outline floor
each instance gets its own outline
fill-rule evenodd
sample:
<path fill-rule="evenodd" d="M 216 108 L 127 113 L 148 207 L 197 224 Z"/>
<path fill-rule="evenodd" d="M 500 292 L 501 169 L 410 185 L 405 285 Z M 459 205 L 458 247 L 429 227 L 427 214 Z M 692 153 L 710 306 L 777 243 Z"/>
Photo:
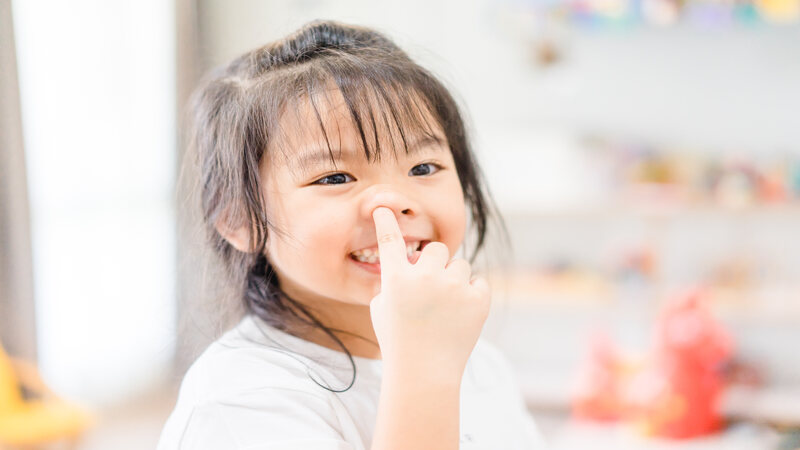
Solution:
<path fill-rule="evenodd" d="M 177 389 L 171 386 L 159 389 L 141 396 L 134 401 L 103 411 L 97 412 L 98 421 L 91 431 L 83 438 L 76 450 L 129 450 L 154 449 L 158 441 L 161 429 L 175 404 Z"/>
<path fill-rule="evenodd" d="M 569 425 L 564 412 L 546 411 L 531 411 L 545 440 L 556 449 L 567 450 L 590 448 L 639 449 L 673 449 L 700 450 L 713 449 L 760 450 L 776 448 L 800 449 L 800 431 L 779 435 L 763 427 L 741 424 L 730 428 L 720 435 L 704 439 L 679 443 L 637 439 L 615 427 L 584 425 Z M 95 426 L 73 450 L 128 450 L 155 449 L 161 430 L 175 403 L 177 392 L 177 387 L 166 387 L 142 396 L 127 404 L 103 411 L 96 412 L 99 419 Z M 53 447 L 46 450 L 62 450 Z"/>

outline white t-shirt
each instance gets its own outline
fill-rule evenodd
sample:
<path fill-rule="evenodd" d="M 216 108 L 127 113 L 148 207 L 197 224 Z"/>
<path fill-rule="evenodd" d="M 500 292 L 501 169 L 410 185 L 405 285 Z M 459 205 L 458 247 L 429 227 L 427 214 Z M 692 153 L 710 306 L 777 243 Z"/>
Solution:
<path fill-rule="evenodd" d="M 368 450 L 371 444 L 380 390 L 382 361 L 354 356 L 357 374 L 354 385 L 344 392 L 336 393 L 322 388 L 319 383 L 335 390 L 346 389 L 353 377 L 353 369 L 345 354 L 301 339 L 271 327 L 253 316 L 247 316 L 235 327 L 211 345 L 192 366 L 184 378 L 176 406 L 162 432 L 158 450 L 307 450 Z M 517 384 L 507 363 L 496 349 L 480 339 L 473 351 L 462 378 L 460 412 L 461 450 L 487 449 L 522 450 L 544 448 L 539 434 L 523 403 Z"/>

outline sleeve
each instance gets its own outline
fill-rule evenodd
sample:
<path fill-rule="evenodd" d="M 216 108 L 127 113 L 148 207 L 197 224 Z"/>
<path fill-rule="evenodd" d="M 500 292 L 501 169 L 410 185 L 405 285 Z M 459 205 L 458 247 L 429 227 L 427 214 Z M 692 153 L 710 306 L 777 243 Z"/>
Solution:
<path fill-rule="evenodd" d="M 315 450 L 353 450 L 352 446 L 344 441 L 339 429 L 338 420 L 330 404 L 325 400 L 308 392 L 276 388 L 266 388 L 227 397 L 223 400 L 209 402 L 195 407 L 189 415 L 178 444 L 176 450 Z"/>
<path fill-rule="evenodd" d="M 522 413 L 524 440 L 531 449 L 544 449 L 548 448 L 546 443 L 529 411 L 525 408 Z"/>
<path fill-rule="evenodd" d="M 519 426 L 520 438 L 523 443 L 523 448 L 540 450 L 547 448 L 545 441 L 542 436 L 534 419 L 527 407 L 521 392 L 520 386 L 517 377 L 503 356 L 504 369 L 506 373 L 507 385 L 509 396 L 509 403 L 514 412 L 513 416 Z"/>
<path fill-rule="evenodd" d="M 508 359 L 496 347 L 485 341 L 485 348 L 493 365 L 498 372 L 500 382 L 503 387 L 512 419 L 516 424 L 522 444 L 522 448 L 539 450 L 547 448 L 547 444 L 540 432 L 533 417 L 527 407 L 524 400 L 517 375 Z"/>

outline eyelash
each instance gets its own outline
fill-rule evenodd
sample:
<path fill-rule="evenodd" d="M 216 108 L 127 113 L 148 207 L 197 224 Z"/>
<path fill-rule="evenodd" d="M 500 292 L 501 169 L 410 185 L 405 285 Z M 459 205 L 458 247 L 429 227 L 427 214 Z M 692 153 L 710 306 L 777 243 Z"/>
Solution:
<path fill-rule="evenodd" d="M 332 185 L 345 184 L 343 183 L 334 183 L 324 182 L 324 180 L 331 179 L 329 178 L 340 176 L 348 177 L 352 180 L 355 180 L 354 179 L 351 175 L 344 173 L 336 173 L 325 176 L 319 179 L 313 183 L 311 184 L 328 185 Z"/>
<path fill-rule="evenodd" d="M 334 177 L 342 176 L 350 178 L 349 182 L 356 180 L 351 175 L 344 173 L 334 173 L 321 178 L 311 184 L 324 185 L 334 185 L 345 184 L 347 181 L 344 183 L 336 183 L 326 182 L 324 181 Z M 427 163 L 422 163 L 415 166 L 409 171 L 409 174 L 417 167 L 429 165 L 436 169 L 432 172 L 424 175 L 418 175 L 425 177 L 430 176 L 443 169 L 441 165 L 431 162 L 425 162 Z"/>

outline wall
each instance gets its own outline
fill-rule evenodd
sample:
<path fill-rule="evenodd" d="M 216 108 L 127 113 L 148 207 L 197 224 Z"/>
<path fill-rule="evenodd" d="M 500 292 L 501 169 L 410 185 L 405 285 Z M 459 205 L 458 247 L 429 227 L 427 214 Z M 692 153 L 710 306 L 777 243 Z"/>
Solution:
<path fill-rule="evenodd" d="M 685 25 L 669 29 L 640 28 L 625 30 L 556 30 L 552 38 L 559 53 L 559 62 L 546 66 L 537 65 L 530 56 L 543 31 L 509 8 L 513 2 L 443 0 L 398 2 L 340 1 L 239 1 L 205 0 L 199 3 L 204 67 L 217 65 L 244 51 L 288 33 L 310 19 L 328 18 L 374 26 L 387 32 L 424 65 L 431 68 L 451 87 L 466 109 L 485 173 L 511 228 L 518 264 L 541 262 L 554 255 L 569 255 L 600 262 L 617 248 L 641 240 L 657 240 L 666 251 L 665 268 L 675 287 L 696 282 L 704 259 L 735 255 L 738 250 L 752 251 L 766 259 L 778 258 L 786 269 L 782 279 L 798 279 L 800 267 L 798 242 L 793 231 L 800 223 L 796 212 L 761 215 L 758 211 L 740 215 L 701 210 L 666 218 L 666 225 L 655 224 L 634 212 L 604 211 L 602 205 L 586 204 L 597 184 L 595 168 L 583 159 L 581 137 L 589 133 L 678 148 L 698 154 L 739 155 L 800 154 L 800 127 L 796 126 L 800 91 L 800 27 L 736 26 L 708 30 Z M 630 326 L 632 320 L 651 320 L 658 303 L 652 302 L 637 310 L 623 301 L 613 308 L 542 307 L 512 314 L 499 340 L 521 366 L 552 368 L 552 380 L 561 381 L 580 355 L 588 332 L 594 325 Z M 776 381 L 798 381 L 800 368 L 791 358 L 790 342 L 798 342 L 797 316 L 783 317 L 778 313 L 753 321 L 730 318 L 744 355 L 763 361 Z M 646 337 L 647 323 L 631 328 L 628 342 Z M 504 329 L 501 318 L 489 327 L 494 332 Z"/>

